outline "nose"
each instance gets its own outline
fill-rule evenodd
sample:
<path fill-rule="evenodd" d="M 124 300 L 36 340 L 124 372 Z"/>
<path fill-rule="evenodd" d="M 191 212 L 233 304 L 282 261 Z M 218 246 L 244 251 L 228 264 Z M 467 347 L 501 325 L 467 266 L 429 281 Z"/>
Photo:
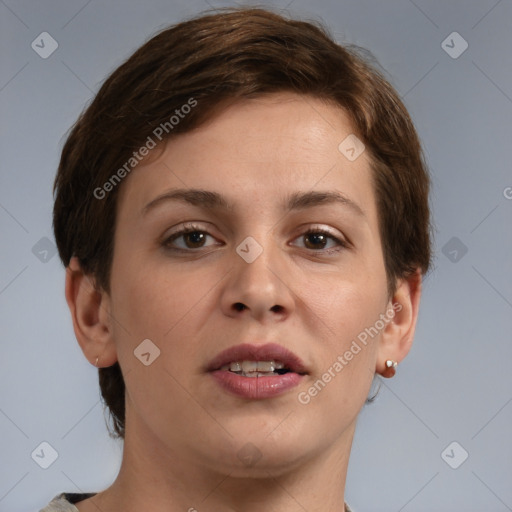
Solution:
<path fill-rule="evenodd" d="M 249 263 L 240 256 L 237 252 L 233 250 L 232 269 L 227 275 L 221 297 L 221 307 L 224 314 L 231 317 L 248 316 L 261 323 L 265 323 L 285 320 L 293 312 L 295 301 L 295 295 L 290 287 L 291 276 L 290 270 L 286 265 L 285 257 L 278 248 L 272 248 L 267 243 L 261 254 L 253 261 Z"/>

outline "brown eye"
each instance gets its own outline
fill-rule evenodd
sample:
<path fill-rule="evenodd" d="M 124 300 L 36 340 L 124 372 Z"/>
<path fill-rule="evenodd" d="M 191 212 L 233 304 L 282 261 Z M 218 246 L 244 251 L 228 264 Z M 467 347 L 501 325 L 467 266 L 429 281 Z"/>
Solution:
<path fill-rule="evenodd" d="M 305 240 L 307 241 L 306 246 L 311 249 L 324 249 L 328 238 L 325 234 L 321 233 L 308 233 L 303 235 Z"/>
<path fill-rule="evenodd" d="M 339 239 L 329 232 L 325 230 L 317 228 L 313 228 L 308 230 L 299 237 L 297 238 L 304 240 L 304 244 L 306 248 L 317 252 L 321 251 L 328 253 L 338 251 L 348 247 L 348 244 L 344 241 Z M 334 244 L 328 247 L 327 247 L 330 241 Z"/>
<path fill-rule="evenodd" d="M 213 239 L 213 237 L 203 230 L 195 226 L 192 226 L 175 233 L 165 240 L 162 244 L 167 248 L 172 250 L 183 251 L 197 249 L 209 246 L 205 244 L 208 237 Z"/>

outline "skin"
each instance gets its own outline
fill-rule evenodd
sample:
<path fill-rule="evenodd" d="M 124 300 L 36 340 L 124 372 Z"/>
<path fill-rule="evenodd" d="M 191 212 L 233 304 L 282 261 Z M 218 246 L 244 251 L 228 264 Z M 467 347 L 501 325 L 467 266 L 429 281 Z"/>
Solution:
<path fill-rule="evenodd" d="M 123 182 L 119 197 L 110 294 L 94 288 L 74 257 L 67 270 L 66 294 L 79 344 L 92 365 L 99 356 L 99 368 L 119 362 L 126 382 L 126 434 L 122 465 L 118 477 L 108 489 L 76 505 L 80 512 L 151 510 L 155 512 L 194 511 L 342 511 L 348 462 L 357 417 L 368 395 L 375 372 L 384 374 L 386 358 L 400 363 L 412 347 L 421 291 L 421 273 L 399 281 L 395 296 L 387 297 L 386 278 L 369 157 L 365 151 L 352 163 L 337 149 L 341 141 L 354 130 L 343 110 L 320 100 L 288 93 L 278 93 L 235 104 L 198 129 L 171 139 L 157 156 L 139 165 Z M 309 372 L 300 385 L 275 398 L 249 400 L 227 394 L 203 368 L 221 350 L 245 342 L 257 344 L 273 341 L 295 352 L 304 362 Z M 298 394 L 308 390 L 351 345 L 356 336 L 374 323 L 395 304 L 402 309 L 352 358 L 308 404 L 299 403 Z M 162 193 L 179 188 L 198 188 L 218 192 L 232 204 L 232 210 L 217 211 L 179 201 L 165 201 L 142 215 L 143 207 Z M 361 207 L 364 217 L 342 204 L 323 204 L 295 211 L 281 209 L 281 203 L 291 192 L 339 191 Z M 164 240 L 191 221 L 200 226 L 204 241 L 184 235 L 167 245 L 189 250 L 180 254 L 165 247 Z M 148 367 L 134 356 L 134 349 L 146 338 L 160 348 L 160 356 Z M 239 257 L 236 247 L 250 235 L 264 250 L 252 264 Z M 250 442 L 262 457 L 253 465 L 245 465 L 236 454 Z M 326 229 L 348 245 L 342 248 L 335 240 L 304 236 L 309 227 Z"/>

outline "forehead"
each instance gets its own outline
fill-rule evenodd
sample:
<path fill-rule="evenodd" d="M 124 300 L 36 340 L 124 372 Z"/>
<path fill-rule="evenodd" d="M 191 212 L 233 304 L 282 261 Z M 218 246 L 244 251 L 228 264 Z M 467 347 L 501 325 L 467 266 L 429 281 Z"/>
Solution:
<path fill-rule="evenodd" d="M 371 217 L 375 215 L 369 158 L 365 150 L 352 162 L 341 150 L 339 145 L 352 140 L 354 129 L 345 110 L 315 98 L 289 93 L 276 93 L 253 99 L 241 101 L 227 108 L 206 123 L 191 131 L 169 139 L 158 157 L 139 164 L 132 172 L 122 187 L 118 207 L 122 213 L 128 203 L 130 212 L 139 211 L 161 193 L 175 189 L 199 188 L 213 191 L 224 196 L 236 209 L 258 204 L 269 210 L 282 203 L 292 193 L 320 190 L 338 191 L 357 203 Z"/>

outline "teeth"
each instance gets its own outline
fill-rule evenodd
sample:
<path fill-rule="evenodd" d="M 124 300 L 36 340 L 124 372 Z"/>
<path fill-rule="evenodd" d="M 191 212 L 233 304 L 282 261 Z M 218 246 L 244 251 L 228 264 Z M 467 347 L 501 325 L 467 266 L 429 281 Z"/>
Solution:
<path fill-rule="evenodd" d="M 234 362 L 229 365 L 225 365 L 228 366 L 228 369 L 234 372 L 242 371 L 242 365 L 238 362 Z"/>
<path fill-rule="evenodd" d="M 244 373 L 254 372 L 259 370 L 261 371 L 273 371 L 273 367 L 271 370 L 266 369 L 268 368 L 263 368 L 259 367 L 260 362 L 252 361 L 244 361 L 241 363 L 242 369 Z"/>
<path fill-rule="evenodd" d="M 274 370 L 282 369 L 286 366 L 282 362 L 270 361 L 253 361 L 245 360 L 243 361 L 237 361 L 224 365 L 219 369 L 226 371 L 238 372 L 242 372 L 246 374 L 250 373 L 256 376 L 263 372 L 265 374 L 274 372 Z"/>
<path fill-rule="evenodd" d="M 254 372 L 245 373 L 241 373 L 242 376 L 248 377 L 250 378 L 262 376 L 274 376 L 278 375 L 273 372 L 258 372 L 254 371 Z"/>

